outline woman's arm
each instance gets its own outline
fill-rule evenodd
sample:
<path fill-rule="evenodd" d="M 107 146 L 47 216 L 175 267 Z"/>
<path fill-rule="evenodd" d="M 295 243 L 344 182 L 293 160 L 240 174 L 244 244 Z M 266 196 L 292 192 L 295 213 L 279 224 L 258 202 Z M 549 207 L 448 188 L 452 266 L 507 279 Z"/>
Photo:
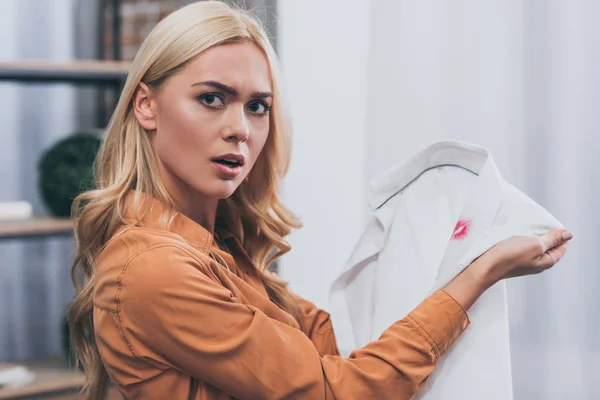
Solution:
<path fill-rule="evenodd" d="M 339 355 L 339 351 L 331 320 L 329 313 L 317 307 L 311 302 L 299 296 L 295 295 L 299 305 L 303 331 L 312 342 L 321 356 L 330 355 Z"/>
<path fill-rule="evenodd" d="M 132 356 L 159 372 L 171 368 L 182 371 L 222 390 L 232 396 L 245 399 L 304 399 L 308 400 L 359 399 L 409 399 L 432 371 L 439 357 L 455 340 L 468 324 L 467 316 L 458 303 L 441 290 L 428 298 L 405 318 L 393 324 L 379 339 L 356 351 L 347 359 L 334 355 L 322 355 L 304 332 L 269 317 L 260 310 L 237 300 L 232 293 L 201 271 L 206 268 L 183 249 L 173 245 L 165 245 L 141 252 L 130 262 L 122 278 L 118 315 L 122 331 L 119 336 L 126 340 Z M 120 357 L 120 348 L 103 353 L 108 357 Z M 109 360 L 115 364 L 128 363 L 124 360 Z M 111 346 L 111 340 L 101 340 L 104 346 Z"/>

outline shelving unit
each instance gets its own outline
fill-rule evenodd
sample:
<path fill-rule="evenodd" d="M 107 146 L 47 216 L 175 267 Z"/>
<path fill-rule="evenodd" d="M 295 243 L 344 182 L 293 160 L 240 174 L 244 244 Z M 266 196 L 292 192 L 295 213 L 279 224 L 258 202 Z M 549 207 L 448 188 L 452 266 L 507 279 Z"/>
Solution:
<path fill-rule="evenodd" d="M 0 60 L 0 82 L 18 82 L 24 84 L 48 84 L 63 83 L 77 85 L 93 85 L 114 91 L 116 98 L 124 83 L 130 68 L 130 63 L 119 61 L 120 55 L 120 29 L 119 0 L 102 1 L 103 7 L 110 6 L 113 10 L 111 35 L 113 44 L 112 53 L 114 60 L 78 60 L 62 62 L 35 60 Z M 84 399 L 78 393 L 85 380 L 83 374 L 76 370 L 70 369 L 64 358 L 59 357 L 41 360 L 30 360 L 16 363 L 29 368 L 36 375 L 36 379 L 31 383 L 15 388 L 0 388 L 0 400 L 31 399 L 60 399 L 65 400 Z M 66 218 L 36 217 L 22 221 L 0 222 L 0 241 L 11 240 L 19 240 L 48 237 L 73 236 L 73 220 Z M 108 399 L 119 399 L 123 397 L 112 387 Z M 103 107 L 98 119 L 104 124 L 106 112 Z M 104 32 L 100 31 L 98 36 L 104 39 Z M 101 48 L 104 40 L 100 40 Z"/>
<path fill-rule="evenodd" d="M 50 399 L 59 400 L 83 400 L 83 397 L 78 394 L 85 381 L 83 374 L 70 368 L 65 360 L 61 357 L 50 358 L 14 363 L 26 367 L 35 374 L 35 380 L 30 383 L 16 387 L 0 387 L 0 400 Z M 55 236 L 71 236 L 73 231 L 73 221 L 68 218 L 38 217 L 20 221 L 0 222 L 0 241 L 11 240 L 17 240 Z M 109 399 L 120 399 L 115 391 L 109 395 Z"/>
<path fill-rule="evenodd" d="M 22 61 L 0 62 L 0 81 L 14 81 L 36 83 L 57 83 L 55 82 L 119 86 L 125 81 L 131 63 L 118 61 L 105 61 L 93 60 L 66 62 L 52 62 L 44 61 L 24 60 Z"/>
<path fill-rule="evenodd" d="M 85 381 L 84 375 L 80 372 L 69 368 L 68 363 L 63 359 L 59 357 L 49 358 L 29 361 L 22 364 L 36 374 L 36 380 L 29 384 L 18 387 L 6 388 L 0 388 L 0 400 L 50 399 L 57 400 L 83 400 L 83 396 L 79 395 L 80 390 Z M 109 389 L 108 400 L 123 399 L 114 387 Z"/>
<path fill-rule="evenodd" d="M 64 236 L 71 235 L 73 230 L 73 221 L 67 218 L 38 217 L 20 221 L 0 222 L 0 240 L 21 239 L 50 236 Z"/>
<path fill-rule="evenodd" d="M 50 358 L 46 359 L 32 360 L 21 364 L 36 374 L 36 380 L 29 384 L 18 387 L 7 387 L 0 390 L 0 400 L 27 398 L 34 398 L 41 393 L 44 393 L 45 398 L 53 398 L 56 396 L 64 396 L 69 393 L 77 392 L 84 383 L 84 377 L 80 372 L 69 369 L 67 364 L 62 358 Z"/>

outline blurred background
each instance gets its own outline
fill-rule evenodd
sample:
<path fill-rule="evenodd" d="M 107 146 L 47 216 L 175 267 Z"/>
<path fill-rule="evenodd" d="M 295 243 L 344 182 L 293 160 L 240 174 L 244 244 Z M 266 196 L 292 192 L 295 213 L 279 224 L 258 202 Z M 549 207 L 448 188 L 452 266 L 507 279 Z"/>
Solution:
<path fill-rule="evenodd" d="M 595 246 L 600 245 L 600 91 L 600 2 L 594 0 L 456 1 L 359 0 L 239 0 L 265 22 L 280 55 L 294 126 L 293 161 L 282 191 L 286 202 L 302 219 L 305 226 L 290 237 L 293 250 L 280 261 L 279 272 L 295 291 L 327 309 L 329 286 L 346 261 L 370 215 L 366 200 L 369 180 L 438 139 L 462 139 L 490 149 L 503 176 L 551 212 L 576 235 L 565 259 L 554 269 L 537 277 L 512 280 L 508 282 L 515 400 L 544 399 L 600 399 L 600 344 L 597 339 L 600 324 L 600 273 Z M 161 18 L 190 0 L 0 0 L 0 202 L 28 202 L 33 218 L 0 224 L 0 361 L 19 362 L 56 357 L 65 353 L 63 311 L 74 294 L 69 276 L 74 247 L 68 223 L 52 205 L 53 190 L 44 183 L 56 176 L 42 166 L 71 151 L 64 141 L 78 134 L 96 138 L 110 115 L 120 83 L 142 39 Z M 74 60 L 104 60 L 82 66 Z M 86 164 L 85 157 L 70 162 Z"/>

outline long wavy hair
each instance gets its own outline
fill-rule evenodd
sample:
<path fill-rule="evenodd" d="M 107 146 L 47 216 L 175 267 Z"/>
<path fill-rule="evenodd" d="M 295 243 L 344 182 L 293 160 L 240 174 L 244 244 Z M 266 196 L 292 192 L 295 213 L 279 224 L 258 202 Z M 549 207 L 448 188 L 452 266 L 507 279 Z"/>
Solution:
<path fill-rule="evenodd" d="M 220 202 L 217 215 L 240 240 L 254 263 L 272 301 L 300 321 L 297 302 L 284 283 L 271 276 L 266 270 L 275 259 L 291 249 L 284 239 L 292 229 L 300 226 L 298 220 L 282 203 L 278 195 L 279 183 L 287 171 L 290 154 L 290 126 L 282 101 L 280 77 L 276 55 L 264 30 L 258 21 L 245 11 L 233 8 L 221 1 L 204 1 L 188 5 L 164 18 L 150 33 L 141 46 L 132 64 L 118 103 L 106 130 L 104 140 L 95 165 L 96 187 L 76 197 L 73 207 L 77 248 L 71 276 L 78 292 L 68 311 L 71 345 L 75 361 L 84 369 L 86 381 L 83 391 L 88 399 L 99 400 L 105 397 L 109 378 L 94 341 L 93 300 L 96 261 L 106 243 L 124 223 L 124 199 L 131 188 L 157 199 L 170 206 L 169 215 L 164 216 L 164 221 L 171 221 L 175 212 L 173 202 L 160 178 L 157 160 L 147 133 L 139 124 L 134 115 L 132 103 L 135 92 L 141 81 L 153 88 L 157 88 L 195 56 L 212 47 L 233 42 L 250 42 L 262 49 L 270 66 L 273 96 L 269 135 L 264 147 L 248 177 L 231 197 Z M 142 208 L 137 197 L 133 207 L 143 213 Z"/>

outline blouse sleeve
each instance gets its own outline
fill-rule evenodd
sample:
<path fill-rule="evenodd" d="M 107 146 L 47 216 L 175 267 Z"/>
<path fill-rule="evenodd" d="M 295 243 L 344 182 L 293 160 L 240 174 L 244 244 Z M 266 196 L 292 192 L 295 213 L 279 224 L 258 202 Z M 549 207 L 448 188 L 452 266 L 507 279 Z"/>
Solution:
<path fill-rule="evenodd" d="M 296 295 L 299 305 L 303 331 L 313 343 L 320 356 L 331 355 L 339 355 L 336 339 L 329 313 L 316 307 L 313 303 L 301 297 Z"/>
<path fill-rule="evenodd" d="M 233 397 L 247 399 L 303 399 L 310 400 L 329 399 L 410 399 L 429 376 L 439 358 L 468 325 L 467 315 L 457 302 L 442 290 L 434 293 L 407 316 L 390 326 L 379 339 L 343 358 L 336 354 L 334 337 L 326 314 L 301 302 L 306 311 L 307 333 L 268 317 L 258 309 L 237 300 L 231 292 L 204 273 L 207 269 L 184 249 L 174 245 L 164 245 L 141 252 L 131 261 L 123 277 L 118 310 L 123 335 L 135 357 L 158 369 L 175 368 L 219 388 Z"/>

